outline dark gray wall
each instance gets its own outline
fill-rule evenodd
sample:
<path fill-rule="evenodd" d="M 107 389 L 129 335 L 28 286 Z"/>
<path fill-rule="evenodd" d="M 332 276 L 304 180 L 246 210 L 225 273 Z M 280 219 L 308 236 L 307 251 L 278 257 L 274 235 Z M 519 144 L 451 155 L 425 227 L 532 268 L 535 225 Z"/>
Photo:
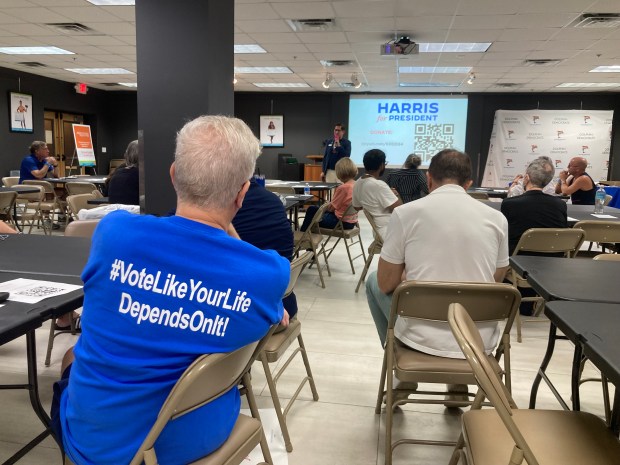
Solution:
<path fill-rule="evenodd" d="M 22 158 L 28 153 L 28 147 L 33 140 L 45 140 L 43 115 L 45 110 L 76 113 L 85 115 L 85 123 L 91 125 L 93 139 L 97 160 L 97 169 L 99 173 L 107 173 L 110 158 L 121 158 L 129 141 L 137 138 L 137 113 L 135 92 L 108 92 L 90 88 L 87 95 L 76 94 L 73 83 L 56 80 L 0 67 L 0 176 L 8 176 L 10 170 L 19 168 Z M 34 133 L 30 134 L 9 132 L 9 98 L 7 93 L 11 91 L 19 91 L 33 95 L 33 106 L 32 110 Z M 107 153 L 101 153 L 101 147 L 106 147 Z"/>

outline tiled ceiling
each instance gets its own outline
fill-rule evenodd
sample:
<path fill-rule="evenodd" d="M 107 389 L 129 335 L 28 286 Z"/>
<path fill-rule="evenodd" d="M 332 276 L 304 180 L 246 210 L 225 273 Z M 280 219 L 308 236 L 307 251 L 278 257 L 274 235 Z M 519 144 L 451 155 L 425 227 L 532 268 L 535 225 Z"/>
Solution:
<path fill-rule="evenodd" d="M 236 91 L 280 91 L 291 92 L 326 91 L 322 85 L 328 71 L 334 78 L 328 92 L 531 92 L 620 91 L 620 85 L 603 89 L 595 87 L 555 87 L 563 83 L 620 83 L 620 72 L 594 73 L 589 71 L 598 66 L 620 65 L 620 27 L 574 27 L 572 23 L 585 13 L 620 13 L 620 0 L 354 0 L 332 1 L 282 0 L 235 0 L 235 44 L 259 44 L 267 53 L 235 55 L 235 67 L 289 67 L 292 74 L 237 74 Z M 136 75 L 77 75 L 64 68 L 123 68 L 136 73 L 135 15 L 133 6 L 95 6 L 84 0 L 0 0 L 0 46 L 55 46 L 71 51 L 75 55 L 16 55 L 0 54 L 0 66 L 71 82 L 86 82 L 89 86 L 109 90 L 128 89 L 112 83 L 136 82 Z M 399 58 L 380 56 L 380 45 L 404 34 L 419 43 L 489 42 L 493 45 L 484 53 L 422 53 Z M 404 67 L 470 67 L 476 79 L 467 85 L 468 73 L 442 74 L 401 74 L 398 69 Z M 292 19 L 332 19 L 333 28 L 323 31 L 295 32 L 286 21 Z M 51 23 L 77 23 L 92 29 L 90 33 L 62 33 L 47 25 Z M 304 88 L 259 88 L 253 83 L 294 83 L 309 85 Z M 352 64 L 325 68 L 321 60 L 350 60 Z M 527 66 L 525 60 L 555 60 L 551 64 Z M 359 89 L 349 88 L 354 72 L 363 84 Z M 414 87 L 418 82 L 426 86 L 449 83 L 456 87 Z M 22 62 L 38 62 L 45 67 L 28 67 Z M 414 84 L 413 87 L 400 87 L 402 83 Z"/>

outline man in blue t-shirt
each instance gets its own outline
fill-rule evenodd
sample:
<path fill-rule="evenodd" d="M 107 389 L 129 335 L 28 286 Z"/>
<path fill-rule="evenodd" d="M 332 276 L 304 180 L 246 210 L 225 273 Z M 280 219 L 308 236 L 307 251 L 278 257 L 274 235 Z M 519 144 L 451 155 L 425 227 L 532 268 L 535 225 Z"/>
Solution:
<path fill-rule="evenodd" d="M 34 141 L 30 146 L 30 154 L 25 157 L 21 162 L 19 183 L 21 184 L 25 180 L 38 180 L 43 179 L 48 176 L 54 177 L 58 177 L 58 161 L 53 157 L 49 156 L 49 149 L 46 142 L 40 141 Z"/>
<path fill-rule="evenodd" d="M 280 300 L 289 282 L 290 262 L 273 251 L 263 251 L 239 239 L 231 223 L 247 191 L 261 145 L 241 120 L 220 116 L 203 116 L 186 124 L 178 134 L 175 160 L 170 171 L 177 196 L 176 216 L 160 218 L 113 212 L 100 221 L 92 240 L 91 254 L 82 275 L 84 283 L 84 310 L 81 317 L 82 333 L 72 353 L 68 353 L 63 365 L 74 359 L 63 372 L 63 380 L 56 384 L 52 418 L 57 419 L 66 453 L 76 465 L 129 463 L 146 436 L 169 392 L 186 368 L 199 356 L 206 353 L 229 352 L 262 338 L 273 324 L 289 322 Z M 159 463 L 169 465 L 190 463 L 214 451 L 228 438 L 238 416 L 240 407 L 239 391 L 235 388 L 208 404 L 169 423 L 154 446 Z"/>

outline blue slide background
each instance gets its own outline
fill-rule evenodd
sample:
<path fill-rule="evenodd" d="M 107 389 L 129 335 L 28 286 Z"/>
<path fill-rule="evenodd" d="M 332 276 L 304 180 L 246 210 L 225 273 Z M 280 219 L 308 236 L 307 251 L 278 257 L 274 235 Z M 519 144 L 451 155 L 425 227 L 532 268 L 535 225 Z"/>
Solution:
<path fill-rule="evenodd" d="M 351 159 L 361 166 L 365 151 L 376 148 L 384 151 L 390 167 L 400 167 L 411 152 L 422 156 L 422 166 L 427 166 L 433 155 L 445 148 L 454 148 L 464 151 L 467 119 L 467 97 L 415 96 L 385 96 L 359 97 L 351 96 L 349 103 L 349 127 L 347 132 L 352 144 Z"/>

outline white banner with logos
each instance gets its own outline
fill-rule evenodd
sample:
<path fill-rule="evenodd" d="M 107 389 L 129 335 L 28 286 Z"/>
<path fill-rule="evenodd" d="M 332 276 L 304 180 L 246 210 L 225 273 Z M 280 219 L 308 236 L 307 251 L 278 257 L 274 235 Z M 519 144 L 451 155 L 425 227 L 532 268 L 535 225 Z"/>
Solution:
<path fill-rule="evenodd" d="M 567 166 L 570 159 L 577 156 L 584 157 L 588 162 L 587 172 L 595 182 L 606 179 L 609 166 L 613 111 L 589 110 L 527 110 L 523 111 L 497 110 L 495 114 L 488 155 L 481 185 L 485 187 L 503 187 L 508 185 L 517 174 L 523 174 L 528 164 L 541 155 L 549 156 L 553 161 L 557 174 Z"/>

